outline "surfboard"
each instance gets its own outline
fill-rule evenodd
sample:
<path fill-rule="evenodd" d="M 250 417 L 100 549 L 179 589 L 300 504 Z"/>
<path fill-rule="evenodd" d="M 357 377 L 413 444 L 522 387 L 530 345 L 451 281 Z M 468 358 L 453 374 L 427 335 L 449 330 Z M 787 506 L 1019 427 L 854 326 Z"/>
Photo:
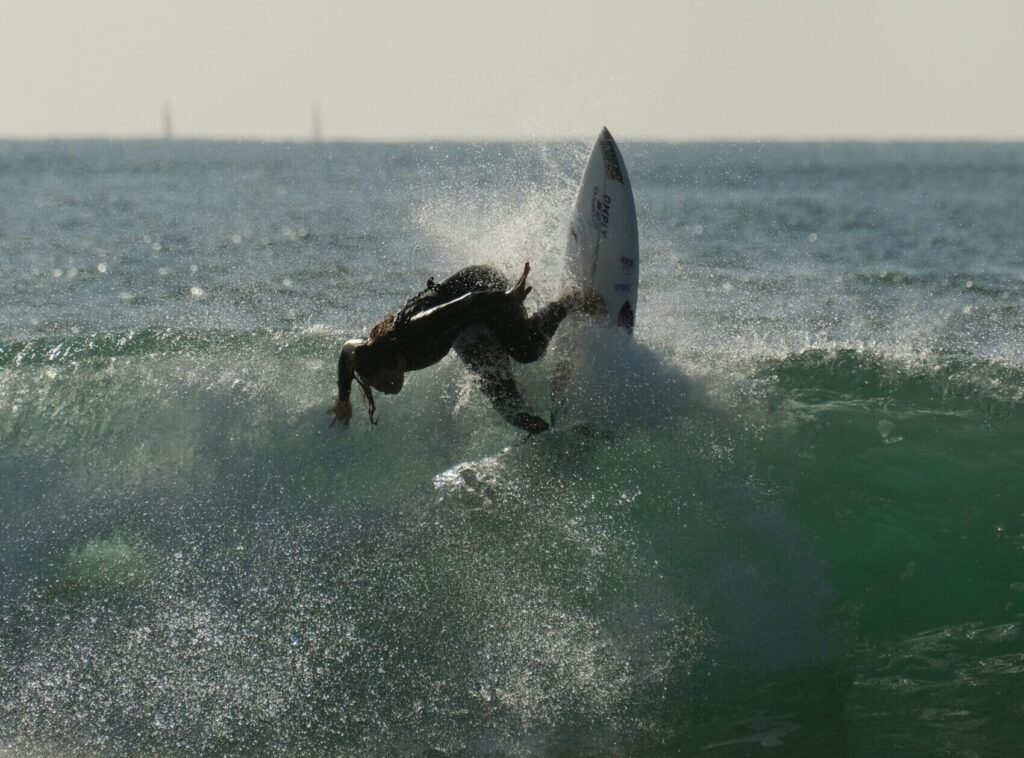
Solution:
<path fill-rule="evenodd" d="M 599 399 L 594 391 L 595 383 L 607 387 L 608 370 L 615 372 L 614 357 L 621 355 L 621 341 L 630 339 L 636 320 L 639 273 L 639 242 L 634 197 L 623 157 L 608 128 L 603 128 L 586 164 L 571 214 L 563 270 L 563 290 L 573 287 L 591 288 L 602 296 L 607 312 L 600 316 L 574 316 L 558 331 L 556 351 L 558 355 L 552 379 L 552 424 L 585 423 Z M 581 412 L 582 418 L 572 418 Z"/>
<path fill-rule="evenodd" d="M 635 324 L 639 276 L 639 239 L 634 198 L 625 163 L 619 148 L 607 128 L 603 128 L 593 148 L 585 168 L 572 212 L 564 261 L 564 284 L 593 288 L 604 300 L 608 311 L 602 322 L 610 326 L 620 328 L 631 334 Z"/>

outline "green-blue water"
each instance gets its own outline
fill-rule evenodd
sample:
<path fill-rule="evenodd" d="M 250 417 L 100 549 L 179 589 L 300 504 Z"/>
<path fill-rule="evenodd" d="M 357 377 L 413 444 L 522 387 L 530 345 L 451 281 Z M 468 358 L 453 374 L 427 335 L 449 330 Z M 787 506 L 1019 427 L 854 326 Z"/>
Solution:
<path fill-rule="evenodd" d="M 455 358 L 410 377 L 401 395 L 378 399 L 382 423 L 373 429 L 358 407 L 351 429 L 328 428 L 337 350 L 424 285 L 469 263 L 489 262 L 511 273 L 532 262 L 533 308 L 556 295 L 568 216 L 589 144 L 404 146 L 122 142 L 0 142 L 0 752 L 6 755 L 851 755 L 1016 755 L 1024 737 L 1024 145 L 955 144 L 657 145 L 621 143 L 636 195 L 643 254 L 636 340 L 593 350 L 577 375 L 585 398 L 571 412 L 588 433 L 561 430 L 530 439 L 500 421 Z M 549 412 L 551 356 L 517 372 L 536 410 Z"/>

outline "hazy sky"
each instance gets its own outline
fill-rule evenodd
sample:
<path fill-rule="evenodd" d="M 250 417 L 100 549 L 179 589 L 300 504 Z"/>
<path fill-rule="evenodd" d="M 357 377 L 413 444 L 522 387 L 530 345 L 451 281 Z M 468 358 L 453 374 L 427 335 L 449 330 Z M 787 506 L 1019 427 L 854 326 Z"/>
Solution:
<path fill-rule="evenodd" d="M 624 139 L 919 138 L 1024 139 L 1024 2 L 1020 0 L 535 0 L 444 0 L 347 2 L 322 0 L 0 0 L 0 136 L 159 136 L 165 102 L 170 104 L 176 135 L 286 139 L 310 136 L 314 103 L 320 102 L 324 138 L 382 139 L 591 137 L 603 123 Z"/>

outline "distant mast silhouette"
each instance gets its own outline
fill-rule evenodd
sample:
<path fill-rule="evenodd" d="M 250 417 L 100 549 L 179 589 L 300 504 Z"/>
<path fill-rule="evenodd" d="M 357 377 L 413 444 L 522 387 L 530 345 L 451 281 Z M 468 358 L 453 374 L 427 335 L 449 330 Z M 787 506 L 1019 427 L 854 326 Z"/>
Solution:
<path fill-rule="evenodd" d="M 311 139 L 313 143 L 320 143 L 322 140 L 322 115 L 319 100 L 313 103 L 311 124 L 312 128 Z"/>
<path fill-rule="evenodd" d="M 169 103 L 165 103 L 164 106 L 162 115 L 163 137 L 166 140 L 173 140 L 173 126 L 171 109 Z"/>

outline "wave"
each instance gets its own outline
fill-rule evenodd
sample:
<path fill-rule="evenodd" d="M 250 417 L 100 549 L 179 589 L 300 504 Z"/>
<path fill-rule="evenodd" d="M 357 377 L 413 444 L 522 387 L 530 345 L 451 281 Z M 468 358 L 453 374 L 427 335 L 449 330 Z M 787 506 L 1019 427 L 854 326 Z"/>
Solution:
<path fill-rule="evenodd" d="M 412 377 L 399 397 L 385 399 L 380 427 L 358 416 L 344 432 L 327 426 L 338 337 L 330 332 L 144 330 L 13 342 L 0 346 L 0 483 L 4 513 L 0 539 L 7 583 L 0 595 L 0 731 L 11 746 L 51 745 L 88 754 L 300 751 L 311 754 L 476 753 L 543 753 L 610 740 L 654 753 L 726 741 L 700 725 L 723 701 L 740 713 L 772 701 L 780 677 L 800 678 L 801 709 L 840 711 L 849 686 L 850 639 L 960 622 L 994 623 L 1007 604 L 1009 555 L 1020 555 L 1017 532 L 990 533 L 993 519 L 1012 518 L 1010 459 L 1024 449 L 1019 426 L 1021 373 L 1011 366 L 950 358 L 917 364 L 859 351 L 809 351 L 757 361 L 741 392 L 711 376 L 693 378 L 643 344 L 590 345 L 574 372 L 563 424 L 551 433 L 527 439 L 498 419 L 454 360 Z M 521 368 L 523 389 L 538 408 L 548 408 L 548 361 Z M 964 523 L 964 495 L 974 516 Z"/>
<path fill-rule="evenodd" d="M 999 361 L 965 357 L 957 354 L 933 354 L 905 357 L 853 348 L 825 349 L 816 348 L 799 351 L 780 358 L 761 361 L 754 378 L 775 385 L 788 399 L 813 404 L 843 402 L 882 405 L 923 413 L 974 411 L 1016 416 L 1024 411 L 1024 371 L 1018 366 Z"/>

